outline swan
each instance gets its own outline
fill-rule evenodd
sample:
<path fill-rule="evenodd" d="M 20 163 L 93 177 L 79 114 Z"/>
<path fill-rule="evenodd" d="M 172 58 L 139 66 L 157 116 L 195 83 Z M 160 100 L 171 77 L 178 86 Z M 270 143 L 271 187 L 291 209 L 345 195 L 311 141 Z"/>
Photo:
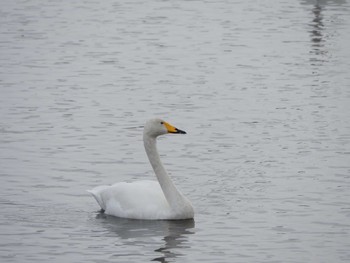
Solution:
<path fill-rule="evenodd" d="M 133 182 L 121 182 L 108 186 L 99 186 L 87 191 L 92 194 L 101 208 L 102 212 L 113 216 L 133 219 L 162 220 L 171 220 L 190 219 L 194 217 L 194 210 L 189 200 L 177 189 L 168 175 L 160 159 L 157 149 L 157 137 L 168 133 L 177 134 L 186 134 L 186 132 L 176 128 L 170 124 L 160 119 L 156 118 L 146 122 L 143 133 L 143 139 L 145 150 L 158 181 L 153 181 L 145 180 Z"/>

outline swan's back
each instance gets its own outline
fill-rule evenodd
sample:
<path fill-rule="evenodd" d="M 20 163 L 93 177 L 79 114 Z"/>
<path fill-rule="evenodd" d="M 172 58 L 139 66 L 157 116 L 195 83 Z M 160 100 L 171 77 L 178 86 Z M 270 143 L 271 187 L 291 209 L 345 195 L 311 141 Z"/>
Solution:
<path fill-rule="evenodd" d="M 158 182 L 145 180 L 146 181 L 138 181 L 130 183 L 122 182 L 109 186 L 99 186 L 89 191 L 94 197 L 100 206 L 105 212 L 107 214 L 119 217 L 141 219 L 169 219 L 173 216 L 169 205 Z"/>

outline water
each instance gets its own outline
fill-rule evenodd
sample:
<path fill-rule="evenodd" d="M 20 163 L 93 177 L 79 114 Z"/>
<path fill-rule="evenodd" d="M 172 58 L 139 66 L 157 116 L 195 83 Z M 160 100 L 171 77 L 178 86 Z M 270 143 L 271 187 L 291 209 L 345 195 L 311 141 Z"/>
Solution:
<path fill-rule="evenodd" d="M 18 1 L 2 3 L 0 19 L 0 112 L 1 116 L 0 157 L 1 176 L 0 195 L 0 254 L 1 262 L 234 262 L 350 262 L 350 230 L 350 53 L 349 49 L 350 5 L 349 1 L 194 1 Z M 175 183 L 192 202 L 196 210 L 195 221 L 140 221 L 115 218 L 98 213 L 98 206 L 85 190 L 101 184 L 154 178 L 143 149 L 141 125 L 152 116 L 161 117 L 189 134 L 161 138 L 159 144 L 162 158 Z"/>

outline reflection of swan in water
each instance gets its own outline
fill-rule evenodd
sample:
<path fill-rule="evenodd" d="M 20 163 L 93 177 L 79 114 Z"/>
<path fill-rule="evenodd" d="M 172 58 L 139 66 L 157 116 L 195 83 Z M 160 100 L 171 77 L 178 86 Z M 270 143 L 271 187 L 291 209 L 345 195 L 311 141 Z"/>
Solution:
<path fill-rule="evenodd" d="M 162 254 L 158 257 L 156 257 L 151 261 L 167 262 L 171 259 L 182 255 L 173 251 L 174 250 L 179 251 L 179 249 L 188 247 L 186 244 L 189 235 L 194 234 L 195 223 L 193 219 L 181 220 L 137 220 L 114 217 L 101 213 L 99 213 L 96 218 L 110 233 L 116 235 L 124 245 L 129 245 L 136 246 L 143 245 L 146 241 L 149 245 L 149 238 L 160 237 L 164 241 L 164 245 L 153 251 Z"/>
<path fill-rule="evenodd" d="M 167 262 L 167 259 L 171 258 L 175 258 L 180 255 L 172 251 L 172 249 L 177 248 L 182 248 L 189 247 L 182 244 L 187 240 L 183 238 L 183 237 L 194 233 L 188 230 L 194 228 L 195 224 L 193 219 L 187 219 L 189 220 L 173 221 L 165 221 L 169 224 L 167 225 L 168 229 L 168 234 L 164 236 L 165 245 L 156 250 L 155 251 L 155 252 L 159 252 L 163 254 L 161 257 L 156 258 L 152 261 Z"/>
<path fill-rule="evenodd" d="M 185 134 L 186 133 L 159 119 L 152 119 L 147 122 L 144 128 L 143 137 L 144 145 L 148 158 L 157 177 L 158 181 L 139 181 L 131 183 L 118 183 L 111 186 L 99 186 L 90 191 L 102 209 L 107 214 L 119 217 L 138 219 L 186 219 L 193 218 L 194 214 L 193 208 L 190 202 L 180 193 L 171 180 L 161 162 L 156 145 L 156 138 L 161 135 L 171 133 Z"/>

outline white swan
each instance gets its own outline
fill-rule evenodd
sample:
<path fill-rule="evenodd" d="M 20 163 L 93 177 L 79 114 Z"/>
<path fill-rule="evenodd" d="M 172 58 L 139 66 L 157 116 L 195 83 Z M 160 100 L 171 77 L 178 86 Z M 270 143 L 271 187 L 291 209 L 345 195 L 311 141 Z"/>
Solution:
<path fill-rule="evenodd" d="M 139 181 L 131 183 L 122 182 L 109 186 L 99 186 L 89 191 L 94 197 L 103 211 L 107 214 L 119 217 L 138 219 L 189 219 L 194 217 L 194 211 L 190 202 L 181 193 L 175 186 L 168 175 L 161 162 L 156 145 L 156 138 L 161 135 L 168 133 L 186 134 L 187 133 L 174 127 L 168 123 L 160 119 L 151 119 L 145 123 L 143 135 L 144 146 L 150 162 L 159 182 L 153 181 Z"/>

